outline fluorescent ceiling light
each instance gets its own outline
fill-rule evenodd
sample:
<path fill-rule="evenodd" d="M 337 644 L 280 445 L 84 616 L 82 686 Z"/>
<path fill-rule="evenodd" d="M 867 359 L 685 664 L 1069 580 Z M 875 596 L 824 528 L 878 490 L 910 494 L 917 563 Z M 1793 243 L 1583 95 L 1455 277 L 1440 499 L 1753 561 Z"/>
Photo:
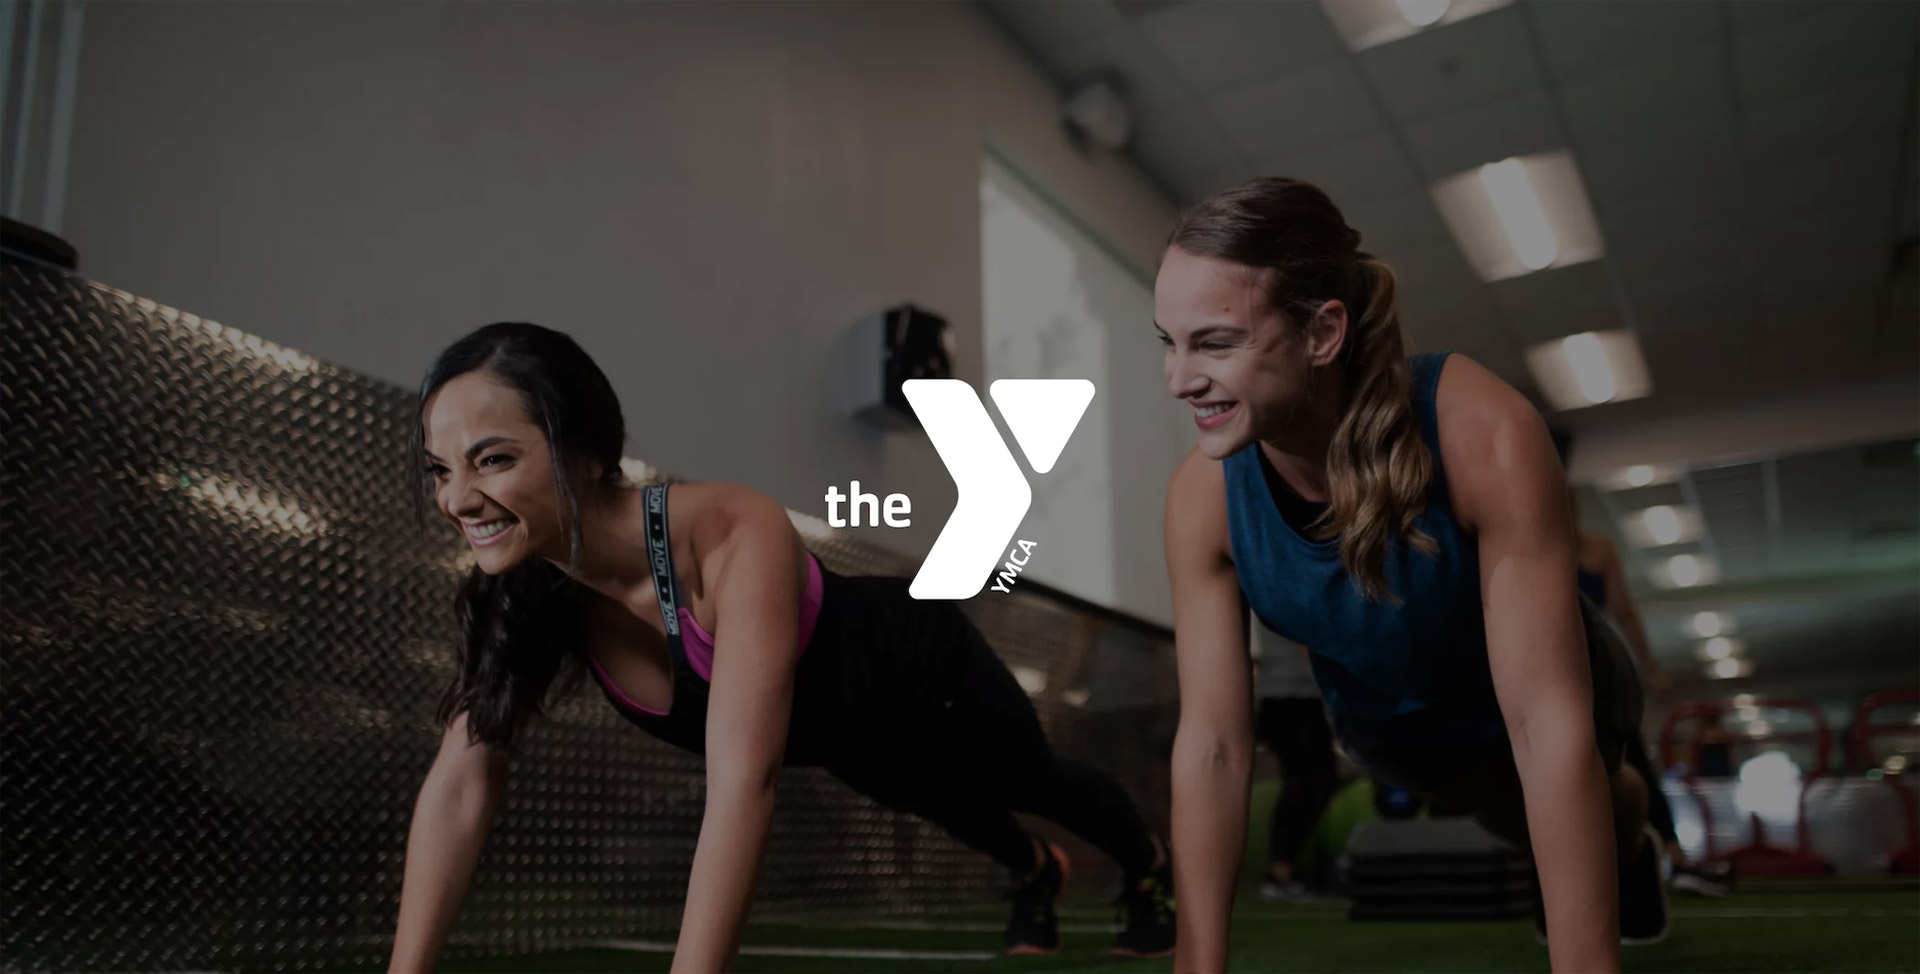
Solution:
<path fill-rule="evenodd" d="M 1479 167 L 1478 178 L 1520 263 L 1529 271 L 1539 270 L 1552 264 L 1558 255 L 1558 246 L 1523 162 L 1516 157 Z"/>
<path fill-rule="evenodd" d="M 1732 630 L 1727 618 L 1719 613 L 1710 611 L 1702 611 L 1694 614 L 1689 622 L 1693 633 L 1703 639 L 1722 635 Z"/>
<path fill-rule="evenodd" d="M 1647 574 L 1659 588 L 1692 588 L 1696 586 L 1710 586 L 1720 579 L 1720 567 L 1710 555 L 1696 555 L 1688 553 L 1656 562 Z"/>
<path fill-rule="evenodd" d="M 1323 10 L 1350 50 L 1359 51 L 1409 37 L 1423 30 L 1450 24 L 1506 6 L 1514 0 L 1353 0 L 1320 0 Z"/>
<path fill-rule="evenodd" d="M 1664 465 L 1638 464 L 1619 469 L 1601 479 L 1600 484 L 1606 488 L 1615 492 L 1640 488 L 1672 482 L 1678 479 L 1679 472 L 1676 468 Z"/>
<path fill-rule="evenodd" d="M 1651 392 L 1650 376 L 1637 340 L 1630 331 L 1617 330 L 1584 333 L 1538 344 L 1528 349 L 1525 354 L 1527 364 L 1542 393 L 1554 409 L 1564 411 L 1610 402 L 1639 398 Z"/>
<path fill-rule="evenodd" d="M 1632 542 L 1642 548 L 1661 547 L 1693 541 L 1699 537 L 1699 519 L 1691 509 L 1667 505 L 1658 505 L 1638 512 L 1626 519 L 1625 526 Z"/>
<path fill-rule="evenodd" d="M 1698 654 L 1704 661 L 1715 661 L 1738 657 L 1744 652 L 1744 645 L 1738 641 L 1724 636 L 1716 636 L 1702 642 L 1698 648 Z"/>
<path fill-rule="evenodd" d="M 1718 579 L 1717 565 L 1710 556 L 1689 553 L 1675 555 L 1658 564 L 1651 573 L 1654 583 L 1663 588 L 1686 588 L 1715 583 Z"/>
<path fill-rule="evenodd" d="M 1751 673 L 1752 665 L 1750 661 L 1742 659 L 1730 658 L 1715 661 L 1706 668 L 1707 677 L 1714 679 L 1729 679 L 1742 677 Z"/>
<path fill-rule="evenodd" d="M 1433 184 L 1429 193 L 1474 272 L 1484 281 L 1498 281 L 1549 268 L 1566 267 L 1600 258 L 1605 254 L 1599 228 L 1575 161 L 1568 150 L 1503 159 L 1444 177 Z"/>
<path fill-rule="evenodd" d="M 1395 0 L 1399 13 L 1406 22 L 1417 28 L 1426 28 L 1439 22 L 1447 13 L 1451 5 L 1451 0 Z"/>

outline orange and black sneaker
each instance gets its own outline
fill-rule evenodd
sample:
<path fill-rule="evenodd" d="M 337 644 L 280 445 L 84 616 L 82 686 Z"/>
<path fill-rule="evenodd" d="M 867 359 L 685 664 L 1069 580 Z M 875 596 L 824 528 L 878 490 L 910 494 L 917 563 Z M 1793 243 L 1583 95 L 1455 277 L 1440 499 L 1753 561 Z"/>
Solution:
<path fill-rule="evenodd" d="M 1176 941 L 1175 903 L 1170 862 L 1165 863 L 1145 874 L 1127 878 L 1116 904 L 1120 911 L 1122 928 L 1115 940 L 1111 954 L 1124 957 L 1163 957 L 1173 954 Z"/>
<path fill-rule="evenodd" d="M 1043 843 L 1048 860 L 1011 890 L 1007 897 L 1013 902 L 1005 933 L 1006 954 L 1052 954 L 1060 949 L 1057 902 L 1070 874 L 1070 864 L 1063 850 L 1050 843 Z"/>

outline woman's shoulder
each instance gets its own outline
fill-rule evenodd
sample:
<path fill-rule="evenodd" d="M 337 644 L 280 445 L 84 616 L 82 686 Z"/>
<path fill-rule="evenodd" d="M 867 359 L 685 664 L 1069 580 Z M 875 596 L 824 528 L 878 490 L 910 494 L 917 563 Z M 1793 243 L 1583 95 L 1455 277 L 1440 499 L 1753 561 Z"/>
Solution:
<path fill-rule="evenodd" d="M 1442 364 L 1435 395 L 1435 413 L 1443 448 L 1451 456 L 1456 445 L 1473 453 L 1473 459 L 1495 460 L 1494 454 L 1516 436 L 1531 440 L 1534 433 L 1546 434 L 1544 421 L 1532 403 L 1514 387 L 1479 362 L 1465 355 L 1454 353 L 1448 355 Z"/>
<path fill-rule="evenodd" d="M 1558 479 L 1558 458 L 1542 415 L 1522 393 L 1471 357 L 1455 354 L 1445 358 L 1435 396 L 1435 417 L 1442 461 L 1457 511 L 1470 520 L 1475 512 L 1495 510 L 1517 493 L 1530 494 Z"/>
<path fill-rule="evenodd" d="M 1170 553 L 1174 548 L 1225 552 L 1229 549 L 1225 462 L 1207 456 L 1196 445 L 1175 469 L 1168 488 L 1165 505 L 1165 540 Z"/>
<path fill-rule="evenodd" d="M 675 483 L 671 489 L 673 520 L 683 526 L 698 552 L 707 552 L 719 549 L 743 533 L 754 534 L 772 531 L 792 531 L 792 526 L 786 509 L 770 496 L 747 485 L 722 481 Z"/>

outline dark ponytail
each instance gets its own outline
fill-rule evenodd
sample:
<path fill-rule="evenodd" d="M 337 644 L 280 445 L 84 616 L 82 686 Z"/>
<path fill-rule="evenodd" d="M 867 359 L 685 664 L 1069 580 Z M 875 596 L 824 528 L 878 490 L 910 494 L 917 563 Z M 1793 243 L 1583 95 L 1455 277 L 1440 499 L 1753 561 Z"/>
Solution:
<path fill-rule="evenodd" d="M 528 420 L 545 432 L 553 462 L 553 474 L 570 533 L 569 560 L 577 566 L 582 550 L 580 503 L 576 482 L 592 462 L 601 468 L 593 489 L 619 486 L 625 430 L 617 395 L 593 359 L 566 334 L 528 323 L 497 323 L 480 328 L 447 348 L 429 367 L 420 387 L 409 458 L 413 470 L 417 519 L 424 527 L 431 490 L 423 464 L 425 409 L 433 394 L 454 377 L 481 371 L 518 392 Z M 565 668 L 582 653 L 584 589 L 564 571 L 544 558 L 530 555 L 506 572 L 493 576 L 472 567 L 455 600 L 461 638 L 456 672 L 441 698 L 437 715 L 443 726 L 465 712 L 472 742 L 508 747 L 532 716 L 543 712 L 547 693 Z"/>

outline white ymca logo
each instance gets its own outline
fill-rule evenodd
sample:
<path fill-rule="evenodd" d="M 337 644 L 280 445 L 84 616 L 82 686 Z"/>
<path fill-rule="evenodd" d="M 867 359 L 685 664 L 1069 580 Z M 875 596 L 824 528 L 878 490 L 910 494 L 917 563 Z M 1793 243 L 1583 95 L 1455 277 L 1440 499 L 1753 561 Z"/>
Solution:
<path fill-rule="evenodd" d="M 1031 489 L 976 393 L 966 382 L 954 379 L 914 379 L 903 382 L 903 392 L 959 490 L 956 506 L 909 589 L 914 599 L 969 599 L 979 593 L 1012 540 L 1033 499 Z M 1092 381 L 1079 379 L 995 380 L 989 393 L 1036 474 L 1050 471 L 1096 393 Z"/>

